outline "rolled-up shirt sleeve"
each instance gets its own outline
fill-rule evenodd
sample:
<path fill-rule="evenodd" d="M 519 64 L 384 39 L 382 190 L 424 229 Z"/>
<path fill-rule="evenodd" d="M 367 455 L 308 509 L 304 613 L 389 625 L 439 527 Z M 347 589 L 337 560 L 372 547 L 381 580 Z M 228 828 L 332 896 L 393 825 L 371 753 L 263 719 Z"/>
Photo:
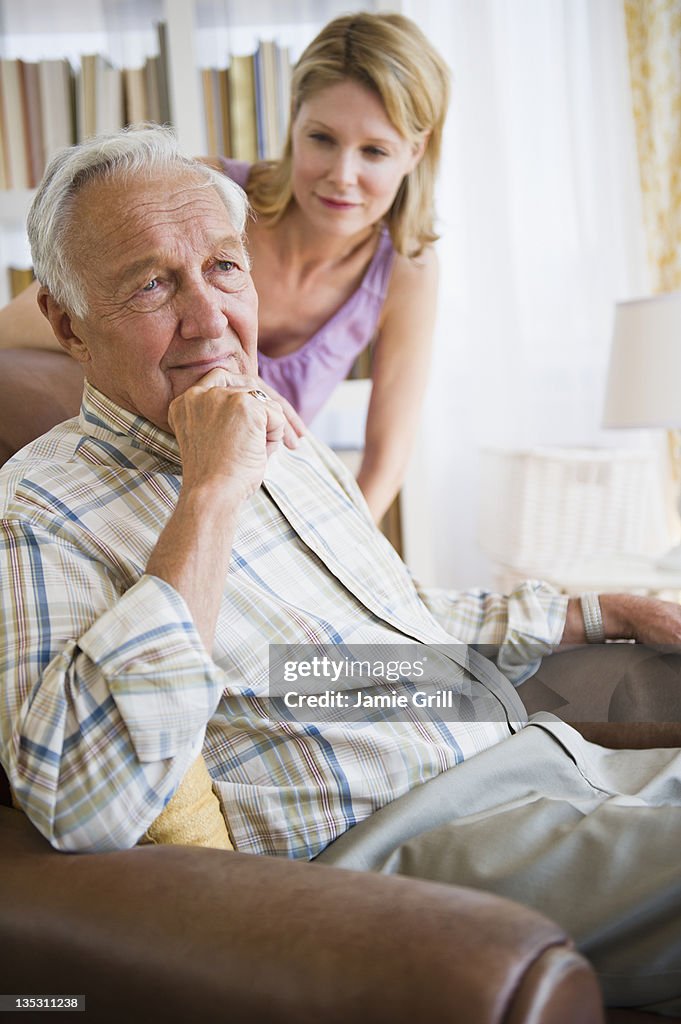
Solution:
<path fill-rule="evenodd" d="M 460 642 L 471 645 L 494 660 L 501 672 L 516 686 L 536 672 L 544 656 L 551 653 L 560 643 L 565 625 L 568 598 L 546 583 L 536 580 L 528 580 L 519 584 L 506 596 L 483 589 L 475 589 L 459 592 L 436 589 L 424 589 L 420 591 L 421 598 L 439 623 Z"/>
<path fill-rule="evenodd" d="M 3 649 L 0 655 L 3 683 L 2 756 L 16 800 L 52 845 L 61 850 L 105 850 L 132 847 L 167 803 L 202 746 L 205 728 L 222 694 L 222 673 L 205 651 L 184 600 L 166 581 L 147 575 L 128 580 L 110 564 L 85 556 L 77 547 L 23 522 L 0 521 L 0 552 Z"/>

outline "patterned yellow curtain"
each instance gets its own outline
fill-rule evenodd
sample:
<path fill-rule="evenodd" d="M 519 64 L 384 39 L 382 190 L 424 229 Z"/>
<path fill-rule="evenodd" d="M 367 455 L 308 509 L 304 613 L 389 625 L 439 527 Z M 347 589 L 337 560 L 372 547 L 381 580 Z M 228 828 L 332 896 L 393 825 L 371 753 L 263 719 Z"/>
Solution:
<path fill-rule="evenodd" d="M 652 291 L 662 293 L 681 289 L 681 0 L 624 0 L 633 103 Z M 681 484 L 681 431 L 669 430 L 668 435 L 667 487 L 670 537 L 675 544 L 681 537 L 676 502 Z"/>
<path fill-rule="evenodd" d="M 681 289 L 681 0 L 624 0 L 625 7 L 633 101 L 649 258 L 654 292 L 666 292 Z"/>

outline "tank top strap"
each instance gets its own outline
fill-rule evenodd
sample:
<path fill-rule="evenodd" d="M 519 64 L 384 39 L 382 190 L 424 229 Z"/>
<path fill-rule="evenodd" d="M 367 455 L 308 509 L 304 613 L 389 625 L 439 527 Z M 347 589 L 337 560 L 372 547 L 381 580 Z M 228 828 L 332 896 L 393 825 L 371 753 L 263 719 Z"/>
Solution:
<path fill-rule="evenodd" d="M 359 289 L 368 291 L 382 303 L 386 294 L 396 254 L 388 228 L 383 225 L 376 250 L 362 281 Z"/>

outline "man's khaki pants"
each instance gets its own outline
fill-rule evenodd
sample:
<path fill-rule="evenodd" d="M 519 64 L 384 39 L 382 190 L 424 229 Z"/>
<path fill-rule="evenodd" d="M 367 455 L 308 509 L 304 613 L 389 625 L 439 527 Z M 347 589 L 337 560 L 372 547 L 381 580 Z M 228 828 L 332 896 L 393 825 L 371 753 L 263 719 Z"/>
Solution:
<path fill-rule="evenodd" d="M 681 1015 L 681 750 L 607 750 L 584 740 L 572 727 L 541 711 L 521 732 L 406 794 L 348 831 L 319 856 L 320 861 L 350 868 L 401 874 L 487 890 L 536 908 L 564 927 L 598 971 L 607 1005 L 632 1006 Z"/>

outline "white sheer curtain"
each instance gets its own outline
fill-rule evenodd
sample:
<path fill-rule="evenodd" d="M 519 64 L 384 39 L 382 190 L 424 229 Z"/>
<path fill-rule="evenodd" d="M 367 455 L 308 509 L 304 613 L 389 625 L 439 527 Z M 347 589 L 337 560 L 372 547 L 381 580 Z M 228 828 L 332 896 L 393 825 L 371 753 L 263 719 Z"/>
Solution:
<path fill-rule="evenodd" d="M 621 443 L 622 437 L 599 431 L 614 302 L 647 293 L 648 287 L 622 3 L 612 0 L 404 0 L 402 10 L 420 24 L 451 65 L 454 85 L 439 193 L 442 282 L 433 371 L 424 418 L 419 469 L 428 503 L 428 545 L 415 553 L 412 569 L 430 582 L 458 586 L 489 583 L 490 568 L 477 546 L 477 485 L 479 450 L 484 445 L 519 446 L 556 443 L 571 445 Z"/>

